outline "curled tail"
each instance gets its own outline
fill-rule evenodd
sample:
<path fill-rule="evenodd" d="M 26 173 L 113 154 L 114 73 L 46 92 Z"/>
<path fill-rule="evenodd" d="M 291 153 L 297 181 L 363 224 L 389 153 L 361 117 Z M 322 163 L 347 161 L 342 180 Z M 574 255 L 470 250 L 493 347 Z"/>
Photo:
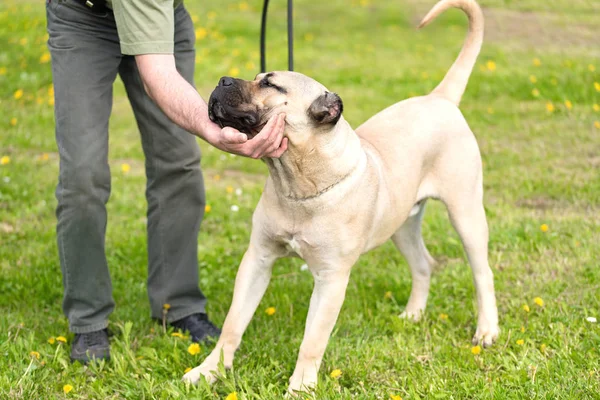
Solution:
<path fill-rule="evenodd" d="M 467 85 L 470 74 L 471 74 L 482 45 L 484 30 L 484 23 L 483 14 L 481 9 L 475 0 L 441 0 L 433 7 L 420 23 L 419 28 L 426 26 L 441 13 L 450 8 L 458 8 L 462 10 L 467 14 L 469 21 L 469 30 L 462 49 L 458 57 L 438 86 L 431 93 L 438 94 L 458 105 Z"/>

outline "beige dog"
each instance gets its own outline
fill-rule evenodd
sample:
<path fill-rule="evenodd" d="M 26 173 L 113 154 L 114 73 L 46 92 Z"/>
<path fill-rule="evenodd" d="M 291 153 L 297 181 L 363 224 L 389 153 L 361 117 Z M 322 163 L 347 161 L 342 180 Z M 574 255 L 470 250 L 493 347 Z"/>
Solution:
<path fill-rule="evenodd" d="M 342 103 L 339 97 L 311 78 L 292 72 L 277 72 L 258 75 L 253 82 L 223 77 L 211 97 L 209 104 L 211 118 L 221 124 L 235 127 L 251 134 L 256 133 L 272 115 L 284 112 L 286 116 L 285 134 L 289 139 L 289 148 L 280 159 L 266 159 L 270 174 L 254 214 L 250 243 L 237 273 L 232 303 L 216 347 L 203 363 L 186 374 L 184 380 L 195 383 L 203 375 L 209 382 L 214 380 L 221 354 L 226 368 L 232 368 L 234 353 L 269 283 L 273 263 L 280 257 L 297 256 L 305 260 L 313 274 L 315 283 L 297 363 L 289 384 L 289 392 L 310 389 L 317 383 L 317 376 L 324 352 L 344 299 L 351 269 L 360 255 L 391 239 L 410 264 L 413 281 L 409 302 L 401 316 L 417 319 L 425 309 L 434 261 L 423 243 L 420 227 L 426 199 L 440 199 L 447 207 L 451 221 L 461 238 L 473 271 L 478 303 L 478 325 L 473 341 L 487 346 L 492 344 L 499 332 L 492 271 L 488 264 L 488 231 L 482 199 L 482 166 L 477 142 L 466 121 L 457 107 L 481 47 L 483 35 L 483 15 L 474 0 L 442 0 L 430 11 L 421 24 L 425 25 L 449 7 L 459 7 L 468 15 L 470 23 L 469 33 L 461 53 L 441 83 L 430 95 L 408 99 L 383 110 L 354 131 L 342 116 Z"/>

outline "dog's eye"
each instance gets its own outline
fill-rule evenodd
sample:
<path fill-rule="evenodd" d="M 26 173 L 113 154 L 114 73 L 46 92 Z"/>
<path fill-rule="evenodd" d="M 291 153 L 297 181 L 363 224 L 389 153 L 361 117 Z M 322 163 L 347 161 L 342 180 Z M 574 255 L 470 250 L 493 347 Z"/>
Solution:
<path fill-rule="evenodd" d="M 287 94 L 287 91 L 281 87 L 274 84 L 270 82 L 269 81 L 266 77 L 265 79 L 261 80 L 260 83 L 260 87 L 263 88 L 271 88 L 275 89 L 281 93 L 286 94 Z"/>
<path fill-rule="evenodd" d="M 262 79 L 260 83 L 261 87 L 271 87 L 276 88 L 276 85 L 275 85 L 268 81 L 268 79 Z"/>

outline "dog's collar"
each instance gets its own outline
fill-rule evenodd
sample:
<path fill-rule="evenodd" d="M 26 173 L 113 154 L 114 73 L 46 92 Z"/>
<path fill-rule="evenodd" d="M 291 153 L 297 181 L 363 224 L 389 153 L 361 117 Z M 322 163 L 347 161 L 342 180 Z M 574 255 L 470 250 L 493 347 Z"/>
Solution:
<path fill-rule="evenodd" d="M 358 168 L 361 163 L 357 163 L 351 171 L 347 174 L 329 186 L 321 190 L 315 194 L 305 197 L 298 197 L 290 195 L 285 195 L 286 199 L 300 202 L 315 199 L 319 197 L 329 191 L 349 178 Z"/>

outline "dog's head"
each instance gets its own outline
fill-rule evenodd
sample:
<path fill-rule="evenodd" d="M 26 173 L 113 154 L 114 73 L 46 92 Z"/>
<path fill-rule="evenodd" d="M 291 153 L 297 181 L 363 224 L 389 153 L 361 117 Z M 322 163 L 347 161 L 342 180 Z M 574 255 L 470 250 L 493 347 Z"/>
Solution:
<path fill-rule="evenodd" d="M 331 130 L 340 119 L 343 109 L 342 101 L 338 95 L 330 92 L 323 85 L 301 73 L 285 72 L 260 73 L 252 82 L 228 77 L 221 78 L 218 85 L 212 93 L 210 97 L 208 108 L 210 119 L 222 127 L 227 126 L 235 128 L 251 137 L 257 134 L 272 116 L 282 113 L 286 113 L 286 126 L 285 135 L 294 141 L 294 136 L 309 132 L 315 132 Z"/>

